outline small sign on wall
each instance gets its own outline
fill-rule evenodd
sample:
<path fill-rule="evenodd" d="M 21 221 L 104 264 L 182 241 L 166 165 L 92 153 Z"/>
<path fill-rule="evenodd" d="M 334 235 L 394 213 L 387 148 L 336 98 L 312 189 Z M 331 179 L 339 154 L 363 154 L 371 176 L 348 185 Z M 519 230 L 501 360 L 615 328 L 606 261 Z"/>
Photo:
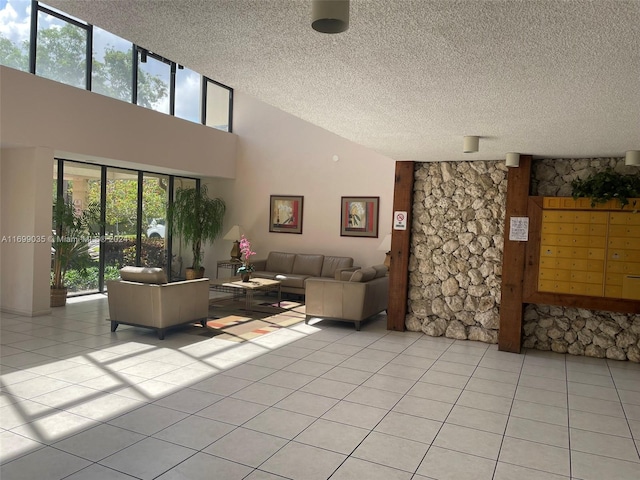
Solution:
<path fill-rule="evenodd" d="M 406 230 L 407 228 L 407 218 L 408 216 L 406 211 L 398 211 L 394 212 L 394 218 L 393 229 L 396 230 Z"/>
<path fill-rule="evenodd" d="M 510 217 L 509 241 L 528 241 L 529 219 L 528 217 Z"/>

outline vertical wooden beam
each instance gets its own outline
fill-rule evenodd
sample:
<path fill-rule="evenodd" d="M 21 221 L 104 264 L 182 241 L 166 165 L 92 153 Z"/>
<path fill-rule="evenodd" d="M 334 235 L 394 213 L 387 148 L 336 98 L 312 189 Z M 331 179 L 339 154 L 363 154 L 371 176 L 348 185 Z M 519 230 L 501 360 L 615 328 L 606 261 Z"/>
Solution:
<path fill-rule="evenodd" d="M 395 212 L 406 212 L 406 230 L 392 230 L 390 277 L 389 299 L 387 312 L 388 316 L 387 330 L 405 331 L 405 318 L 407 311 L 408 285 L 408 271 L 412 218 L 413 189 L 414 179 L 414 161 L 408 161 L 396 162 L 393 210 L 394 214 L 393 225 L 396 224 Z"/>
<path fill-rule="evenodd" d="M 537 292 L 538 284 L 540 253 L 542 220 L 543 208 L 543 197 L 539 196 L 530 196 L 528 202 L 529 232 L 529 241 L 527 242 L 525 255 L 526 255 L 523 289 L 523 303 L 537 303 L 529 301 Z"/>
<path fill-rule="evenodd" d="M 510 222 L 511 217 L 526 217 L 528 213 L 528 198 L 530 190 L 532 157 L 528 155 L 521 155 L 518 168 L 509 168 L 505 215 L 504 241 L 500 311 L 500 325 L 498 341 L 499 350 L 520 353 L 522 337 L 523 300 L 523 283 L 525 275 L 526 242 L 509 240 Z"/>

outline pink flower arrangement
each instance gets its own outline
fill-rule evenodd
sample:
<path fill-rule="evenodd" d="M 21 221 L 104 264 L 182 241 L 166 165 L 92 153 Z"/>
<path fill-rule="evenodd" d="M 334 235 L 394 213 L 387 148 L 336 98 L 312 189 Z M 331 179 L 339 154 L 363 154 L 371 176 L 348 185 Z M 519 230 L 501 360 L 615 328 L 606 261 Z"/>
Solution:
<path fill-rule="evenodd" d="M 251 256 L 257 253 L 253 251 L 252 252 L 250 243 L 248 239 L 242 234 L 240 242 L 240 250 L 243 257 L 244 255 L 243 266 L 238 269 L 238 271 L 249 271 L 247 272 L 253 271 L 253 265 L 251 265 L 249 260 Z"/>

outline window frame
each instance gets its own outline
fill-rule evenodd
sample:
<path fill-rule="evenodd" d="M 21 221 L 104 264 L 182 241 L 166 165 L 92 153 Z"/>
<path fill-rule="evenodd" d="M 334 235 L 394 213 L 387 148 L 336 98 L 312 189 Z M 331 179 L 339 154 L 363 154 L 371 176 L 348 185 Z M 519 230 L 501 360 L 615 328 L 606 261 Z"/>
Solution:
<path fill-rule="evenodd" d="M 143 186 L 145 174 L 168 176 L 167 209 L 173 203 L 175 191 L 175 179 L 181 179 L 194 180 L 196 189 L 200 190 L 201 179 L 182 175 L 174 175 L 146 170 L 142 170 L 112 165 L 100 164 L 78 160 L 73 160 L 55 156 L 54 161 L 57 165 L 56 196 L 64 190 L 64 172 L 66 164 L 89 165 L 93 167 L 100 167 L 100 216 L 102 224 L 100 228 L 100 237 L 105 238 L 106 205 L 107 189 L 107 177 L 108 169 L 112 168 L 123 171 L 127 171 L 137 176 L 137 196 L 138 200 L 136 217 L 136 256 L 135 261 L 138 267 L 141 263 L 140 258 L 142 251 L 142 237 L 143 227 L 141 222 L 143 210 L 142 200 L 143 196 Z M 168 222 L 165 239 L 165 249 L 168 253 L 165 269 L 169 281 L 176 280 L 172 277 L 172 257 L 173 237 Z M 105 270 L 105 251 L 101 247 L 99 257 L 98 293 L 94 291 L 83 293 L 70 294 L 70 296 L 79 296 L 105 292 L 104 274 Z"/>
<path fill-rule="evenodd" d="M 93 67 L 93 25 L 71 17 L 61 12 L 47 7 L 36 0 L 31 0 L 31 7 L 28 71 L 36 76 L 37 60 L 38 14 L 41 12 L 54 17 L 59 20 L 73 25 L 87 32 L 85 55 L 85 89 L 94 93 L 92 89 Z M 138 97 L 138 69 L 141 62 L 139 53 L 146 55 L 167 64 L 170 68 L 169 85 L 169 113 L 161 112 L 175 117 L 176 83 L 176 71 L 184 67 L 179 64 L 132 42 L 132 70 L 131 74 L 132 84 L 130 103 L 137 105 Z M 207 91 L 209 82 L 228 91 L 229 98 L 227 116 L 227 127 L 226 132 L 233 133 L 233 103 L 234 89 L 197 72 L 201 79 L 200 112 L 200 124 L 206 126 L 207 108 Z"/>

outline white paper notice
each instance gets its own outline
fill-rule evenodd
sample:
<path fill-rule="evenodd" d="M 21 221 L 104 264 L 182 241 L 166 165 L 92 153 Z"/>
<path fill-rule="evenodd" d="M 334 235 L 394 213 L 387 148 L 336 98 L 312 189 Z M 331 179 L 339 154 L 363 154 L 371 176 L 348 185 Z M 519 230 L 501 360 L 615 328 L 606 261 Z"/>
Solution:
<path fill-rule="evenodd" d="M 528 217 L 510 217 L 510 222 L 509 241 L 528 241 L 529 219 Z"/>

